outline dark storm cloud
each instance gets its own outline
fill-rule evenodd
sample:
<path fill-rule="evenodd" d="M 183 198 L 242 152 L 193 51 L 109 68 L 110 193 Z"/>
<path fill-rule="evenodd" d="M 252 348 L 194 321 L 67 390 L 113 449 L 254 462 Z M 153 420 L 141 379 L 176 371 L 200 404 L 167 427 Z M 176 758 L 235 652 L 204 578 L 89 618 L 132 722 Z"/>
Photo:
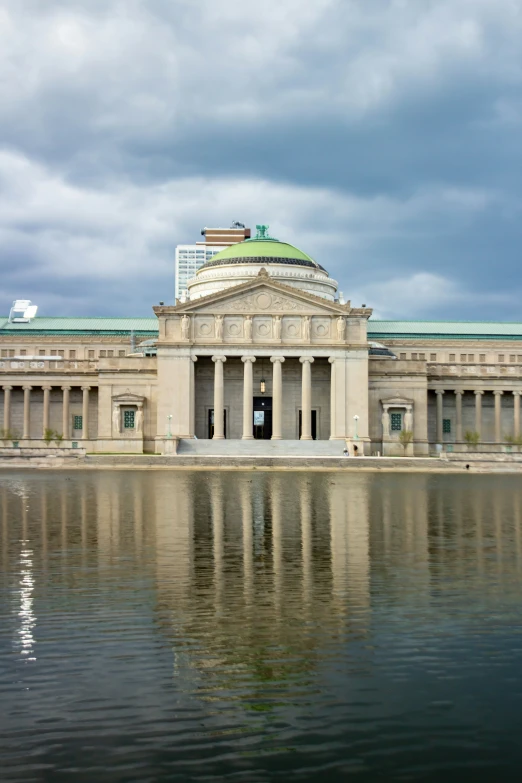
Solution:
<path fill-rule="evenodd" d="M 125 0 L 52 0 L 48 3 L 8 0 L 0 17 L 0 112 L 0 267 L 3 283 L 3 311 L 14 297 L 30 296 L 50 313 L 147 313 L 152 302 L 172 299 L 174 244 L 197 240 L 202 225 L 226 224 L 232 219 L 270 223 L 274 233 L 310 251 L 339 280 L 346 296 L 373 304 L 380 314 L 408 317 L 520 318 L 518 264 L 521 241 L 520 131 L 522 127 L 521 7 L 517 0 L 372 0 L 364 3 L 336 0 L 241 2 L 234 0 Z"/>

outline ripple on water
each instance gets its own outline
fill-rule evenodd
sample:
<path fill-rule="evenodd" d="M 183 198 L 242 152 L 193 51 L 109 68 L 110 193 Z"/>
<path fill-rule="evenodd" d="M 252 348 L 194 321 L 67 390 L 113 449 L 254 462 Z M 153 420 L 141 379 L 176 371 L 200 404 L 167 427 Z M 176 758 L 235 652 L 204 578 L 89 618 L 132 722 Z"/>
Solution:
<path fill-rule="evenodd" d="M 521 673 L 522 501 L 516 476 L 365 475 L 238 472 L 220 474 L 196 472 L 0 474 L 0 758 L 3 781 L 194 781 L 338 780 L 465 781 L 518 780 Z"/>

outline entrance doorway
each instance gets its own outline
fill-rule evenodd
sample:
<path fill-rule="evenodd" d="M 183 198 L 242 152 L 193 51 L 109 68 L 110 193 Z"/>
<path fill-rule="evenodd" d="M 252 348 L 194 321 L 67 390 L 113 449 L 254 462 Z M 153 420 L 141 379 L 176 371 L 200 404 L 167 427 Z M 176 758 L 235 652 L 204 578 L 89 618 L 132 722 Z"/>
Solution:
<path fill-rule="evenodd" d="M 208 414 L 208 438 L 212 440 L 214 433 L 214 409 L 209 409 Z M 224 410 L 224 417 L 223 428 L 224 438 L 227 439 L 227 421 L 226 410 Z"/>
<path fill-rule="evenodd" d="M 317 439 L 317 410 L 312 409 L 311 414 L 311 431 L 312 439 L 315 440 Z M 299 415 L 298 419 L 299 423 L 299 439 L 301 438 L 302 432 L 302 412 L 303 411 L 299 410 Z"/>
<path fill-rule="evenodd" d="M 272 397 L 254 397 L 253 402 L 253 411 L 254 423 L 253 430 L 255 439 L 271 439 L 272 435 Z"/>

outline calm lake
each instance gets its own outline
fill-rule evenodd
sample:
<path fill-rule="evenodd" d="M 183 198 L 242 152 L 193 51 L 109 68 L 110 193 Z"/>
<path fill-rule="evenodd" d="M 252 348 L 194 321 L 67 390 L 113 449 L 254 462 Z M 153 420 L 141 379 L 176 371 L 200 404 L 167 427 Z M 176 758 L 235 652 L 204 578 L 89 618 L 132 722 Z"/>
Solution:
<path fill-rule="evenodd" d="M 0 781 L 102 783 L 177 781 L 431 781 L 479 783 L 522 779 L 522 480 L 517 476 L 244 472 L 4 472 L 0 474 Z"/>

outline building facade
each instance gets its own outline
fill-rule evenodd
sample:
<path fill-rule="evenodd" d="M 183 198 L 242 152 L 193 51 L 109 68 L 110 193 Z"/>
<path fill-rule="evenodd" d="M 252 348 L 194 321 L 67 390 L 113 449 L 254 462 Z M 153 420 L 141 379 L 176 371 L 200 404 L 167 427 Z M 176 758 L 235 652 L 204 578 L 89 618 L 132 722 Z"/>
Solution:
<path fill-rule="evenodd" d="M 368 307 L 353 307 L 339 295 L 336 281 L 305 252 L 270 237 L 262 225 L 256 237 L 228 246 L 207 260 L 188 284 L 187 295 L 172 305 L 158 305 L 151 319 L 34 318 L 23 324 L 0 319 L 0 424 L 4 442 L 34 447 L 52 442 L 70 446 L 83 444 L 89 451 L 133 453 L 255 453 L 268 440 L 274 453 L 340 454 L 347 445 L 359 453 L 424 456 L 444 448 L 464 451 L 475 440 L 480 451 L 498 451 L 520 439 L 520 395 L 522 391 L 522 324 L 444 322 L 376 321 Z"/>
<path fill-rule="evenodd" d="M 215 255 L 226 247 L 250 238 L 251 231 L 242 224 L 236 222 L 229 228 L 204 228 L 201 232 L 205 240 L 191 244 L 177 245 L 175 253 L 175 300 L 185 298 L 188 293 L 188 283 L 196 274 L 199 269 Z"/>

